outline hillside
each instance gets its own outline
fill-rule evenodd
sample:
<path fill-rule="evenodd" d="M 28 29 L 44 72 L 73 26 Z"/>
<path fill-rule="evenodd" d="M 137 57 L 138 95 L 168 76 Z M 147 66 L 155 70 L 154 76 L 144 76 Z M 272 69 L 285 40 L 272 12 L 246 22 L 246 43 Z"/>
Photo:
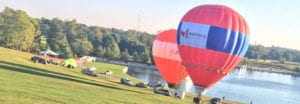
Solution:
<path fill-rule="evenodd" d="M 9 103 L 34 104 L 55 104 L 59 103 L 76 104 L 116 104 L 121 103 L 136 104 L 176 104 L 174 103 L 183 104 L 188 104 L 192 103 L 192 96 L 190 95 L 183 100 L 176 99 L 174 98 L 161 95 L 154 94 L 151 89 L 133 87 L 120 84 L 119 83 L 117 78 L 122 77 L 127 77 L 137 82 L 138 80 L 126 75 L 122 73 L 123 66 L 112 65 L 100 63 L 88 63 L 88 65 L 93 65 L 97 67 L 99 71 L 110 70 L 114 72 L 114 79 L 109 79 L 102 77 L 97 77 L 99 78 L 83 75 L 79 69 L 69 69 L 54 65 L 47 65 L 36 63 L 34 63 L 29 60 L 32 55 L 28 53 L 20 52 L 13 50 L 0 47 L 0 79 L 1 83 L 0 90 L 0 103 L 11 104 Z M 226 104 L 229 104 L 228 100 Z"/>

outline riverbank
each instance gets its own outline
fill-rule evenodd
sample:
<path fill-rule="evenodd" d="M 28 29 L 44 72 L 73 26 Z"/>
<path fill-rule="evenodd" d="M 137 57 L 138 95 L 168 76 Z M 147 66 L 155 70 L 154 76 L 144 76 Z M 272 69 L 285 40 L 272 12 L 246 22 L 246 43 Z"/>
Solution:
<path fill-rule="evenodd" d="M 300 67 L 300 63 L 293 62 L 289 62 L 281 63 L 277 61 L 271 60 L 259 60 L 249 59 L 245 59 L 236 67 L 239 68 L 243 65 L 247 65 L 247 70 L 260 71 L 274 73 L 285 74 L 289 75 L 300 76 L 300 72 L 295 68 L 299 68 Z"/>
<path fill-rule="evenodd" d="M 281 64 L 274 62 L 273 63 L 271 62 L 251 61 L 253 62 L 246 64 L 247 65 L 247 70 L 259 71 L 275 73 L 285 74 L 297 76 L 300 76 L 300 74 L 299 72 L 291 71 L 293 67 L 295 67 L 300 66 L 300 62 L 299 64 L 297 63 Z M 97 62 L 100 62 L 114 64 L 118 65 L 129 66 L 140 67 L 141 69 L 146 68 L 148 69 L 157 70 L 155 66 L 156 65 L 149 65 L 137 63 L 128 62 L 126 63 L 123 61 L 113 60 L 109 60 L 105 59 L 97 58 Z M 245 63 L 242 62 L 241 64 L 236 67 L 237 68 L 239 69 L 241 65 L 244 65 Z M 252 66 L 255 65 L 257 66 Z"/>
<path fill-rule="evenodd" d="M 260 67 L 250 66 L 246 66 L 248 67 L 247 70 L 258 71 L 266 72 L 275 73 L 284 74 L 296 76 L 300 76 L 300 73 L 286 70 L 281 69 L 267 68 Z M 239 68 L 240 68 L 240 66 L 236 67 Z"/>

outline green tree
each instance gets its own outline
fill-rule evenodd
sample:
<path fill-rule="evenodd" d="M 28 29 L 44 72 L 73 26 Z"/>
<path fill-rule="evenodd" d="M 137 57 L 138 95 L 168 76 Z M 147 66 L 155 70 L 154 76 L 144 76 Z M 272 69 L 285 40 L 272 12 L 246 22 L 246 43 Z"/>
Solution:
<path fill-rule="evenodd" d="M 14 10 L 8 7 L 5 7 L 4 11 L 1 14 L 1 19 L 2 23 L 1 30 L 1 44 L 2 44 L 6 47 L 16 48 L 19 49 L 23 50 L 27 50 L 32 46 L 34 39 L 36 33 L 38 33 L 37 24 L 36 20 L 28 16 L 24 11 L 18 10 Z"/>
<path fill-rule="evenodd" d="M 118 59 L 120 55 L 120 51 L 118 46 L 117 43 L 112 43 L 112 46 L 111 47 L 107 47 L 107 49 L 110 50 L 106 52 L 109 54 L 110 59 Z"/>
<path fill-rule="evenodd" d="M 151 63 L 149 54 L 145 53 L 147 52 L 143 52 L 139 55 L 141 59 L 141 61 L 142 63 L 147 64 Z"/>
<path fill-rule="evenodd" d="M 293 56 L 291 52 L 290 51 L 286 51 L 282 54 L 282 58 L 283 56 L 286 60 L 287 61 L 292 61 L 293 60 Z"/>
<path fill-rule="evenodd" d="M 4 16 L 5 18 L 4 13 L 3 15 L 1 11 L 0 14 L 0 46 L 4 46 L 6 42 L 5 41 L 5 36 L 4 31 L 5 25 L 4 18 L 5 20 Z"/>
<path fill-rule="evenodd" d="M 127 49 L 124 49 L 126 50 L 122 52 L 120 56 L 120 59 L 127 62 L 130 60 L 130 56 Z"/>
<path fill-rule="evenodd" d="M 73 58 L 73 54 L 71 50 L 67 47 L 68 48 L 63 49 L 63 56 L 61 56 L 65 59 Z"/>
<path fill-rule="evenodd" d="M 49 46 L 50 46 L 52 50 L 58 52 L 56 51 L 60 51 L 64 49 L 70 45 L 68 44 L 66 35 L 64 31 L 65 27 L 65 25 L 63 21 L 57 18 L 54 18 L 51 22 L 50 26 L 51 28 L 50 33 L 48 35 L 48 39 L 47 39 L 48 41 L 47 42 Z"/>
<path fill-rule="evenodd" d="M 294 70 L 296 72 L 300 72 L 300 67 L 295 67 Z"/>
<path fill-rule="evenodd" d="M 84 38 L 80 40 L 79 39 L 75 39 L 77 40 L 72 44 L 71 45 L 73 48 L 73 53 L 80 57 L 87 55 L 89 55 L 90 52 L 92 52 L 93 48 L 92 44 L 88 41 L 86 40 L 88 39 Z"/>
<path fill-rule="evenodd" d="M 77 38 L 79 33 L 78 34 L 77 28 L 78 30 L 78 22 L 77 24 L 76 20 L 71 20 L 73 21 L 66 21 L 65 24 L 65 31 L 67 38 L 68 42 L 70 43 L 74 43 L 75 42 Z M 72 45 L 71 48 L 73 49 Z"/>
<path fill-rule="evenodd" d="M 101 46 L 102 47 L 101 45 L 102 41 L 102 35 L 101 28 L 96 26 L 91 26 L 87 28 L 89 29 L 87 30 L 89 30 L 87 34 L 88 34 L 88 41 L 90 41 L 92 43 L 93 49 L 92 55 L 94 55 L 98 56 L 100 54 L 98 54 L 100 50 L 97 48 Z M 102 56 L 101 54 L 100 56 Z"/>
<path fill-rule="evenodd" d="M 97 57 L 104 57 L 104 56 L 106 52 L 105 48 L 101 46 L 98 46 L 94 52 Z"/>
<path fill-rule="evenodd" d="M 137 52 L 135 52 L 137 51 L 133 52 L 133 60 L 136 62 L 141 62 L 142 61 L 141 58 Z"/>
<path fill-rule="evenodd" d="M 50 33 L 51 29 L 50 24 L 51 26 L 51 20 L 43 18 L 41 18 L 40 22 L 39 20 L 39 24 L 40 28 L 39 26 L 41 33 L 41 35 L 43 35 L 47 37 Z"/>
<path fill-rule="evenodd" d="M 103 57 L 112 59 L 116 59 L 131 60 L 130 56 L 134 56 L 136 62 L 149 62 L 153 62 L 151 54 L 151 49 L 153 41 L 155 36 L 144 32 L 140 32 L 133 30 L 124 31 L 119 29 L 111 28 L 106 28 L 95 26 L 87 26 L 84 24 L 77 23 L 76 19 L 69 21 L 63 21 L 57 18 L 51 20 L 46 18 L 36 19 L 27 16 L 25 12 L 6 8 L 7 9 L 0 13 L 0 45 L 11 48 L 26 49 L 30 48 L 31 50 L 38 51 L 48 49 L 50 49 L 56 52 L 69 53 L 73 53 L 77 56 L 90 55 L 94 55 L 99 57 Z M 19 41 L 20 38 L 25 40 Z M 66 50 L 67 47 L 70 50 Z"/>
<path fill-rule="evenodd" d="M 278 50 L 274 49 L 273 49 L 269 51 L 270 58 L 274 60 L 279 60 L 280 56 L 281 56 Z"/>
<path fill-rule="evenodd" d="M 282 64 L 285 64 L 286 62 L 286 61 L 285 57 L 280 57 L 278 61 Z"/>

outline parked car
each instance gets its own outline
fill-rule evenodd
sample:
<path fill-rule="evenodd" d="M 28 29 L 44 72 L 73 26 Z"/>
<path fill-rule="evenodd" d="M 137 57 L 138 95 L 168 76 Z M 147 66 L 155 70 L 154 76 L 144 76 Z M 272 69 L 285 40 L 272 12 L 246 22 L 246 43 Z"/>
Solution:
<path fill-rule="evenodd" d="M 133 84 L 129 79 L 125 78 L 121 78 L 120 83 L 121 81 L 121 85 L 122 84 L 133 86 Z"/>
<path fill-rule="evenodd" d="M 55 61 L 51 59 L 46 62 L 48 63 L 56 65 L 60 65 L 58 64 L 60 63 Z"/>
<path fill-rule="evenodd" d="M 148 86 L 151 87 L 163 87 L 163 83 L 159 81 L 149 81 Z"/>
<path fill-rule="evenodd" d="M 219 98 L 215 97 L 210 100 L 210 104 L 221 104 L 221 99 Z"/>
<path fill-rule="evenodd" d="M 92 76 L 99 76 L 100 74 L 93 69 L 87 68 L 85 70 L 84 68 L 81 72 L 84 74 Z"/>
<path fill-rule="evenodd" d="M 154 89 L 154 93 L 159 94 L 165 95 L 166 96 L 170 96 L 171 95 L 169 91 L 165 89 Z"/>
<path fill-rule="evenodd" d="M 31 56 L 31 60 L 36 63 L 38 63 L 47 64 L 45 59 L 37 56 L 33 56 L 32 58 Z"/>
<path fill-rule="evenodd" d="M 134 86 L 138 87 L 147 88 L 149 87 L 146 83 L 140 82 L 141 83 L 138 83 Z"/>

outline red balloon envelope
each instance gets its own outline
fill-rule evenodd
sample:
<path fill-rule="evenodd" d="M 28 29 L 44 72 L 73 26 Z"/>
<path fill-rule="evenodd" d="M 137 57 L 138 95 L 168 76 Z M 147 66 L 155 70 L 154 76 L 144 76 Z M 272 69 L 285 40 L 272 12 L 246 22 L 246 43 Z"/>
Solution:
<path fill-rule="evenodd" d="M 245 20 L 235 11 L 228 7 L 220 5 L 202 5 L 194 8 L 187 12 L 183 17 L 178 27 L 177 34 L 177 42 L 180 55 L 182 60 L 182 64 L 184 65 L 196 88 L 196 93 L 204 93 L 203 91 L 210 87 L 220 80 L 226 75 L 231 72 L 240 61 L 245 54 L 248 48 L 249 42 L 249 31 L 248 26 Z"/>
<path fill-rule="evenodd" d="M 157 35 L 155 40 L 154 41 L 153 45 L 152 50 L 153 55 L 156 66 L 158 69 L 163 78 L 169 85 L 169 87 L 174 87 L 187 76 L 187 73 L 182 64 L 181 66 L 181 60 L 178 51 L 178 47 L 176 41 L 176 30 L 172 29 L 161 32 Z"/>

